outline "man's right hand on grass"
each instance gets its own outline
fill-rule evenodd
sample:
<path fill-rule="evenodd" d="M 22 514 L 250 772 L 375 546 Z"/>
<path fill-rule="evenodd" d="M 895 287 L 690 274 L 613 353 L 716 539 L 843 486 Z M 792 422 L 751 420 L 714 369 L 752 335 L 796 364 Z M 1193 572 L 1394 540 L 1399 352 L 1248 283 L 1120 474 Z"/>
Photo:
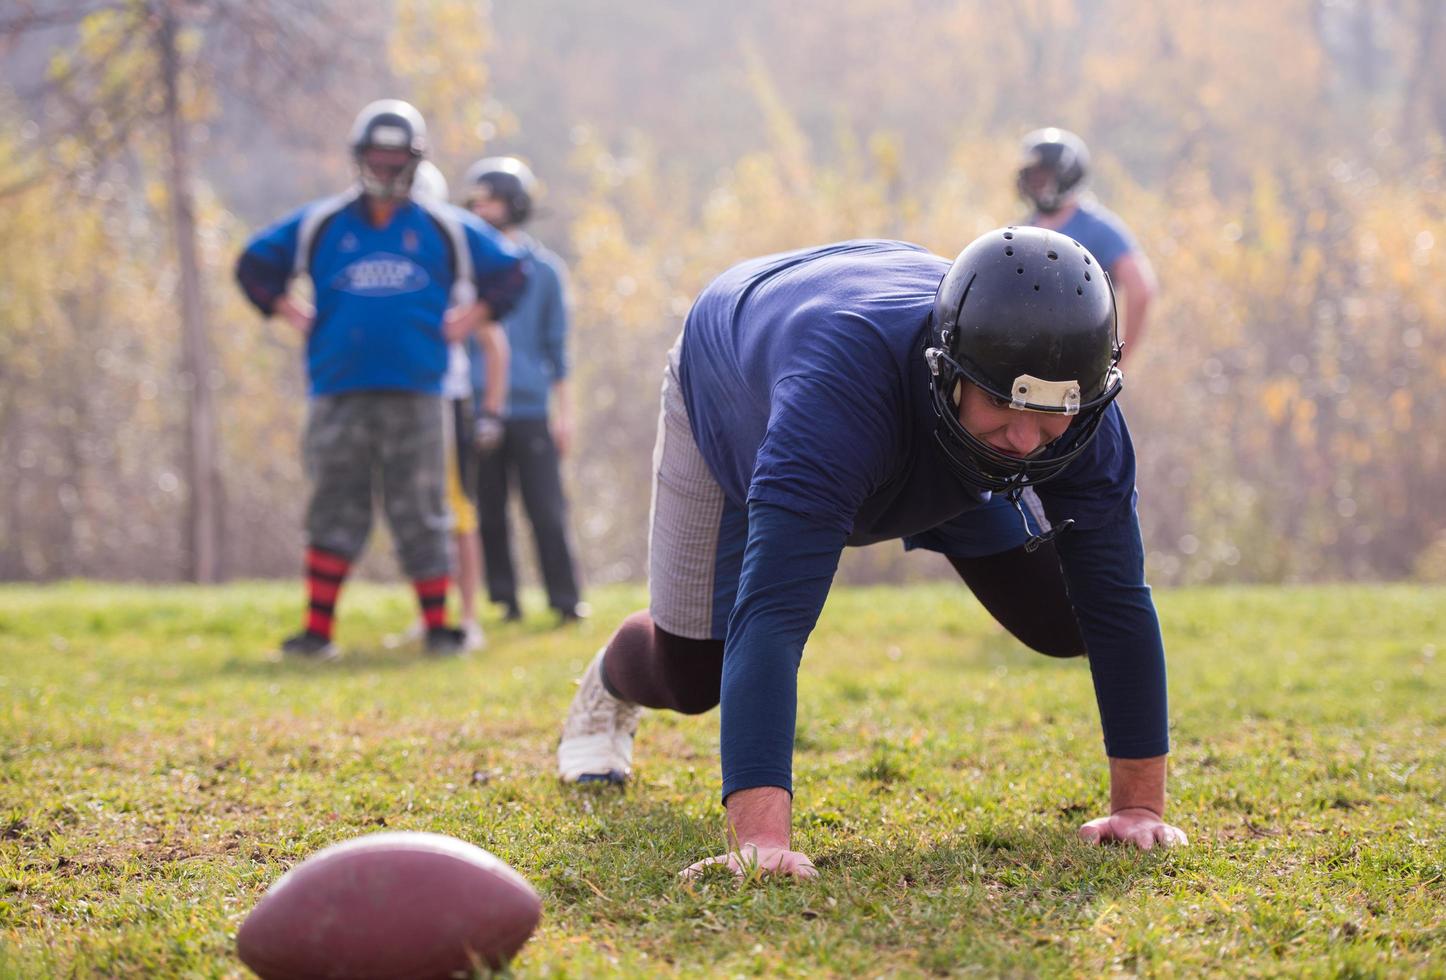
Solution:
<path fill-rule="evenodd" d="M 696 862 L 680 873 L 685 880 L 694 880 L 700 877 L 708 866 L 725 865 L 739 880 L 746 880 L 756 873 L 760 875 L 782 875 L 801 880 L 817 878 L 819 873 L 808 857 L 802 853 L 785 848 L 743 844 L 739 849 Z"/>
<path fill-rule="evenodd" d="M 763 786 L 734 791 L 727 799 L 730 852 L 695 862 L 681 873 L 685 879 L 696 879 L 711 865 L 725 865 L 741 880 L 757 875 L 784 875 L 797 879 L 812 879 L 819 875 L 808 856 L 791 849 L 791 794 L 781 787 Z"/>

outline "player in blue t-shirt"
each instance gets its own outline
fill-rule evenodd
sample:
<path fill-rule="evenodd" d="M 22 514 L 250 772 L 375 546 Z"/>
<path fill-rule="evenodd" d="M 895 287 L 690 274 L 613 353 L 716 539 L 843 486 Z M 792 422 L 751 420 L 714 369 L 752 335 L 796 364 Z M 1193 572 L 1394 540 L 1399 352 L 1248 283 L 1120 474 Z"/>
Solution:
<path fill-rule="evenodd" d="M 415 107 L 395 99 L 367 105 L 354 123 L 350 143 L 360 179 L 355 190 L 310 204 L 251 239 L 237 263 L 237 278 L 246 296 L 264 315 L 279 315 L 305 336 L 310 399 L 304 453 L 312 490 L 306 518 L 309 609 L 303 630 L 282 642 L 283 653 L 315 659 L 335 657 L 332 637 L 337 593 L 370 533 L 374 495 L 380 495 L 403 568 L 414 584 L 423 611 L 428 652 L 452 655 L 464 651 L 464 632 L 446 625 L 445 605 L 449 574 L 448 517 L 444 501 L 443 379 L 448 363 L 448 344 L 478 331 L 500 390 L 490 408 L 499 413 L 505 396 L 506 339 L 496 322 L 513 306 L 525 283 L 525 263 L 515 250 L 483 222 L 450 204 L 410 196 L 414 176 L 427 151 L 425 124 Z M 316 309 L 286 294 L 292 278 L 305 274 L 312 280 Z M 472 281 L 477 300 L 448 311 L 456 285 Z"/>
<path fill-rule="evenodd" d="M 1117 293 L 1123 292 L 1122 332 L 1124 343 L 1122 362 L 1137 353 L 1145 336 L 1149 309 L 1158 289 L 1152 266 L 1123 221 L 1084 190 L 1089 174 L 1089 154 L 1086 145 L 1075 133 L 1051 127 L 1034 131 L 1024 138 L 1016 183 L 1019 192 L 1036 210 L 1024 223 L 1056 231 L 1085 245 L 1110 276 Z"/>
<path fill-rule="evenodd" d="M 503 322 L 510 353 L 508 396 L 499 444 L 492 451 L 479 454 L 477 473 L 479 522 L 489 600 L 503 607 L 508 621 L 522 618 L 513 553 L 508 501 L 514 486 L 533 531 L 539 568 L 550 606 L 564 624 L 585 615 L 568 534 L 567 505 L 559 465 L 571 446 L 574 413 L 568 349 L 569 320 L 563 261 L 524 230 L 533 213 L 538 183 L 530 168 L 516 157 L 489 157 L 476 161 L 465 174 L 467 208 L 497 229 L 531 261 L 528 286 Z M 476 368 L 486 361 L 478 357 L 473 383 L 484 395 L 489 388 Z"/>
<path fill-rule="evenodd" d="M 789 846 L 797 676 L 802 650 L 824 603 L 843 547 L 893 538 L 944 554 L 989 611 L 1025 644 L 1051 656 L 1089 655 L 1111 774 L 1111 812 L 1080 829 L 1086 841 L 1125 840 L 1142 847 L 1185 842 L 1184 834 L 1163 821 L 1168 737 L 1164 648 L 1148 587 L 1135 507 L 1135 463 L 1128 432 L 1115 399 L 1120 387 L 1115 298 L 1097 263 L 1080 244 L 1047 231 L 1023 227 L 990 231 L 950 263 L 916 246 L 890 241 L 855 241 L 760 258 L 732 268 L 706 288 L 693 306 L 664 374 L 650 536 L 650 608 L 628 618 L 584 673 L 558 748 L 559 775 L 567 782 L 623 782 L 630 773 L 633 735 L 644 705 L 697 714 L 721 703 L 722 788 L 734 851 L 700 863 L 726 862 L 737 872 L 754 857 L 765 870 L 811 878 L 813 865 Z"/>

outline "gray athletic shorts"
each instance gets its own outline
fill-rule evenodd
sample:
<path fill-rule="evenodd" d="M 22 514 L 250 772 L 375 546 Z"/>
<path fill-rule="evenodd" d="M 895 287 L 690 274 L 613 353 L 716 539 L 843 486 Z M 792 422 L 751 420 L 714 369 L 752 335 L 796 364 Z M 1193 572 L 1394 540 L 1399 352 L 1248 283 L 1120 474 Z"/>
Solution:
<path fill-rule="evenodd" d="M 689 639 L 722 639 L 736 592 L 738 568 L 741 564 L 742 544 L 727 533 L 731 526 L 740 524 L 746 535 L 746 514 L 729 504 L 694 440 L 678 377 L 681 336 L 670 351 L 662 385 L 661 406 L 654 456 L 649 542 L 650 613 L 655 624 L 667 632 Z"/>

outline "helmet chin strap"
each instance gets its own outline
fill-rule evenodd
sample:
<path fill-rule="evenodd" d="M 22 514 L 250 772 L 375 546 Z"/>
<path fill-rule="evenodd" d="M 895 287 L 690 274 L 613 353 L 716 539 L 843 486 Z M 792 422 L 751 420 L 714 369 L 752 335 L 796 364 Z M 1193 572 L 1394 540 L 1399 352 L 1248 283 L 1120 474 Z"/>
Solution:
<path fill-rule="evenodd" d="M 1018 485 L 1004 492 L 1006 497 L 1014 507 L 1020 518 L 1025 532 L 1029 536 L 1024 545 L 1026 553 L 1033 553 L 1042 545 L 1053 540 L 1060 534 L 1074 525 L 1075 521 L 1071 519 L 1067 519 L 1038 534 L 1032 532 L 1021 502 L 1023 487 Z"/>

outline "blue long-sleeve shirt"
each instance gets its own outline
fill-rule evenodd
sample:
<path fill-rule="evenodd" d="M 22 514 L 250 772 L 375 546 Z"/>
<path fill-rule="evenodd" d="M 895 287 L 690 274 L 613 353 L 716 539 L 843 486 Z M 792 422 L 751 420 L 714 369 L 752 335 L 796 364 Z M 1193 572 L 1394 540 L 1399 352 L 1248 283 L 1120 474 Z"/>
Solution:
<path fill-rule="evenodd" d="M 455 285 L 462 278 L 474 280 L 477 295 L 498 318 L 511 310 L 526 281 L 524 260 L 503 237 L 469 212 L 441 203 L 402 202 L 384 228 L 371 225 L 364 200 L 356 191 L 309 204 L 252 238 L 237 261 L 237 279 L 250 302 L 268 316 L 294 276 L 309 275 L 315 288 L 316 317 L 305 347 L 310 394 L 324 396 L 364 390 L 399 390 L 440 395 L 448 358 L 442 323 Z"/>
<path fill-rule="evenodd" d="M 975 556 L 1002 550 L 987 531 L 998 512 L 988 495 L 965 487 L 953 476 L 933 441 L 934 419 L 923 352 L 933 295 L 949 263 L 917 247 L 894 242 L 860 241 L 757 259 L 726 272 L 700 295 L 685 325 L 679 377 L 696 442 L 732 506 L 747 509 L 748 529 L 737 594 L 726 628 L 721 713 L 724 794 L 760 785 L 790 788 L 798 661 L 828 592 L 843 546 L 893 538 L 948 554 Z M 1066 581 L 1089 657 L 1108 755 L 1146 758 L 1168 752 L 1164 651 L 1158 621 L 1144 576 L 1135 504 L 1133 451 L 1121 411 L 1112 405 L 1087 449 L 1057 479 L 1039 486 L 1038 497 L 1050 522 L 1076 521 L 1057 541 Z"/>
<path fill-rule="evenodd" d="M 508 397 L 505 416 L 512 419 L 538 419 L 547 417 L 552 386 L 569 375 L 569 362 L 567 346 L 569 326 L 564 267 L 560 258 L 528 236 L 516 244 L 529 263 L 528 282 L 511 311 L 502 321 L 510 346 Z M 470 348 L 473 387 L 480 401 L 485 392 L 485 354 L 478 345 Z"/>

